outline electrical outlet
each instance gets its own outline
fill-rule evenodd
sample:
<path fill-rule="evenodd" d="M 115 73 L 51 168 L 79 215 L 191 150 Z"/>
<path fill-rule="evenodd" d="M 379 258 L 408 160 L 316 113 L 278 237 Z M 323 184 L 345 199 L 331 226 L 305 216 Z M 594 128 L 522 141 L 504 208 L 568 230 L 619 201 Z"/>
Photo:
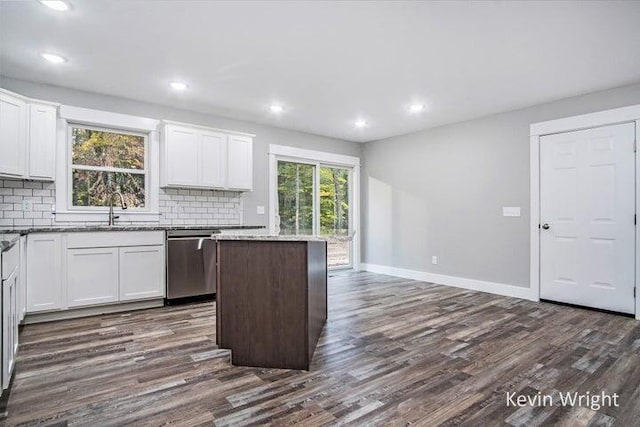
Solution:
<path fill-rule="evenodd" d="M 257 214 L 261 214 L 259 215 L 265 214 L 265 207 L 261 205 L 258 205 L 257 208 Z"/>
<path fill-rule="evenodd" d="M 432 256 L 432 264 L 437 265 L 438 263 L 438 257 L 436 256 Z"/>
<path fill-rule="evenodd" d="M 521 211 L 520 207 L 503 207 L 503 216 L 508 217 L 520 217 L 521 215 Z"/>
<path fill-rule="evenodd" d="M 22 203 L 22 211 L 25 212 L 32 212 L 33 210 L 33 202 L 29 200 L 23 200 Z"/>

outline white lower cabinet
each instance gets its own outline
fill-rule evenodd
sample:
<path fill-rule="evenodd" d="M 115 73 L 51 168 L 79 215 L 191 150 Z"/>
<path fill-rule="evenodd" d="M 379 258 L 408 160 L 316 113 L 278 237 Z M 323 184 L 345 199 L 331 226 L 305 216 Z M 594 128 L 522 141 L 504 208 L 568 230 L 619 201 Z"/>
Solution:
<path fill-rule="evenodd" d="M 18 326 L 17 299 L 17 287 L 18 273 L 16 268 L 8 279 L 2 281 L 2 388 L 7 389 L 12 374 L 15 363 L 15 356 L 17 352 L 18 342 Z"/>
<path fill-rule="evenodd" d="M 165 255 L 164 232 L 123 231 L 123 232 L 70 233 L 30 234 L 27 239 L 27 297 L 27 313 L 38 313 L 143 300 L 159 299 L 165 297 Z"/>
<path fill-rule="evenodd" d="M 118 293 L 118 248 L 98 248 L 94 249 L 67 249 L 67 307 L 71 308 L 97 304 L 117 302 L 119 298 Z"/>
<path fill-rule="evenodd" d="M 146 246 L 141 247 L 128 247 L 119 249 L 119 300 L 125 301 L 156 297 L 163 297 L 165 293 L 164 247 L 158 246 Z"/>
<path fill-rule="evenodd" d="M 0 354 L 1 364 L 0 372 L 1 384 L 3 390 L 8 387 L 15 364 L 15 357 L 17 353 L 18 345 L 18 326 L 20 322 L 20 308 L 21 300 L 20 293 L 23 273 L 20 268 L 20 245 L 19 242 L 1 254 L 0 277 L 0 294 L 1 300 L 0 304 L 1 344 Z"/>
<path fill-rule="evenodd" d="M 62 294 L 63 290 L 62 271 L 62 256 L 61 235 L 57 233 L 48 233 L 46 234 L 32 234 L 27 237 L 27 263 L 26 267 L 27 275 L 27 312 L 31 313 L 35 312 L 56 310 L 62 308 Z"/>
<path fill-rule="evenodd" d="M 18 299 L 19 303 L 18 307 L 19 319 L 19 323 L 22 323 L 27 311 L 27 297 L 26 268 L 27 252 L 26 236 L 21 236 L 19 243 L 20 257 L 18 271 L 19 274 L 17 283 L 18 285 Z"/>

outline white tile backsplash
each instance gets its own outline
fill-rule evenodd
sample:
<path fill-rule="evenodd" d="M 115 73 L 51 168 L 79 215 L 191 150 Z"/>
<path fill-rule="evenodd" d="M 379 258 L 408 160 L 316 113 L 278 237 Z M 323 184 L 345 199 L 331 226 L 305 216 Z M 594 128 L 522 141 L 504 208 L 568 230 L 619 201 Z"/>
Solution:
<path fill-rule="evenodd" d="M 172 225 L 240 225 L 242 221 L 242 203 L 241 199 L 242 193 L 225 191 L 207 190 L 167 189 L 160 189 L 159 209 L 161 214 L 160 224 Z"/>
<path fill-rule="evenodd" d="M 50 207 L 55 203 L 55 185 L 51 183 L 4 179 L 6 180 L 0 180 L 0 227 L 25 226 L 36 226 L 40 225 L 45 226 L 58 225 L 54 222 Z M 32 211 L 26 212 L 23 211 L 23 201 L 31 201 Z"/>
<path fill-rule="evenodd" d="M 209 190 L 165 189 L 160 189 L 159 205 L 160 217 L 159 223 L 163 225 L 242 225 L 242 193 L 237 192 Z M 55 184 L 29 181 L 5 179 L 0 181 L 0 227 L 27 226 L 54 226 L 75 225 L 79 222 L 57 222 L 52 214 L 52 207 L 55 203 Z M 27 212 L 23 211 L 23 201 L 31 201 L 32 211 Z"/>

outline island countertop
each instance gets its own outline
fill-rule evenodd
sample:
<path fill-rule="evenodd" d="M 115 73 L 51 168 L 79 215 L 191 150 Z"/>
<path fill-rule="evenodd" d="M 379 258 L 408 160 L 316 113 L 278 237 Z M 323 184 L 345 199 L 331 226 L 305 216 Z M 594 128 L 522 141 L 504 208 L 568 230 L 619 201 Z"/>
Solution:
<path fill-rule="evenodd" d="M 287 235 L 252 234 L 219 234 L 212 237 L 218 240 L 242 240 L 265 241 L 284 241 L 288 242 L 295 241 L 299 241 L 303 242 L 308 241 L 327 241 L 327 237 L 311 236 Z"/>
<path fill-rule="evenodd" d="M 313 241 L 324 241 L 328 242 L 345 241 L 349 241 L 353 240 L 353 236 L 320 236 L 298 235 L 284 235 L 262 234 L 223 234 L 225 233 L 213 236 L 216 240 L 245 240 L 268 241 L 283 241 L 287 242 L 294 241 L 306 242 Z"/>

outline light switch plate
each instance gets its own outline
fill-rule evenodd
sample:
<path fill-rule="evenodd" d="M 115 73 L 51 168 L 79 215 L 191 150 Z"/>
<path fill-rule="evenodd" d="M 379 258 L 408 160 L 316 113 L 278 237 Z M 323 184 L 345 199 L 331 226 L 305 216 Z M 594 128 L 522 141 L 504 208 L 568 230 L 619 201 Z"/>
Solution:
<path fill-rule="evenodd" d="M 257 208 L 257 214 L 265 214 L 265 207 L 261 205 L 258 205 Z"/>
<path fill-rule="evenodd" d="M 432 264 L 437 265 L 438 263 L 438 257 L 436 256 L 432 256 Z"/>
<path fill-rule="evenodd" d="M 503 216 L 508 217 L 520 217 L 521 215 L 521 208 L 519 207 L 503 207 Z"/>
<path fill-rule="evenodd" d="M 33 202 L 30 200 L 23 200 L 22 203 L 22 211 L 25 212 L 32 212 L 33 210 Z"/>

